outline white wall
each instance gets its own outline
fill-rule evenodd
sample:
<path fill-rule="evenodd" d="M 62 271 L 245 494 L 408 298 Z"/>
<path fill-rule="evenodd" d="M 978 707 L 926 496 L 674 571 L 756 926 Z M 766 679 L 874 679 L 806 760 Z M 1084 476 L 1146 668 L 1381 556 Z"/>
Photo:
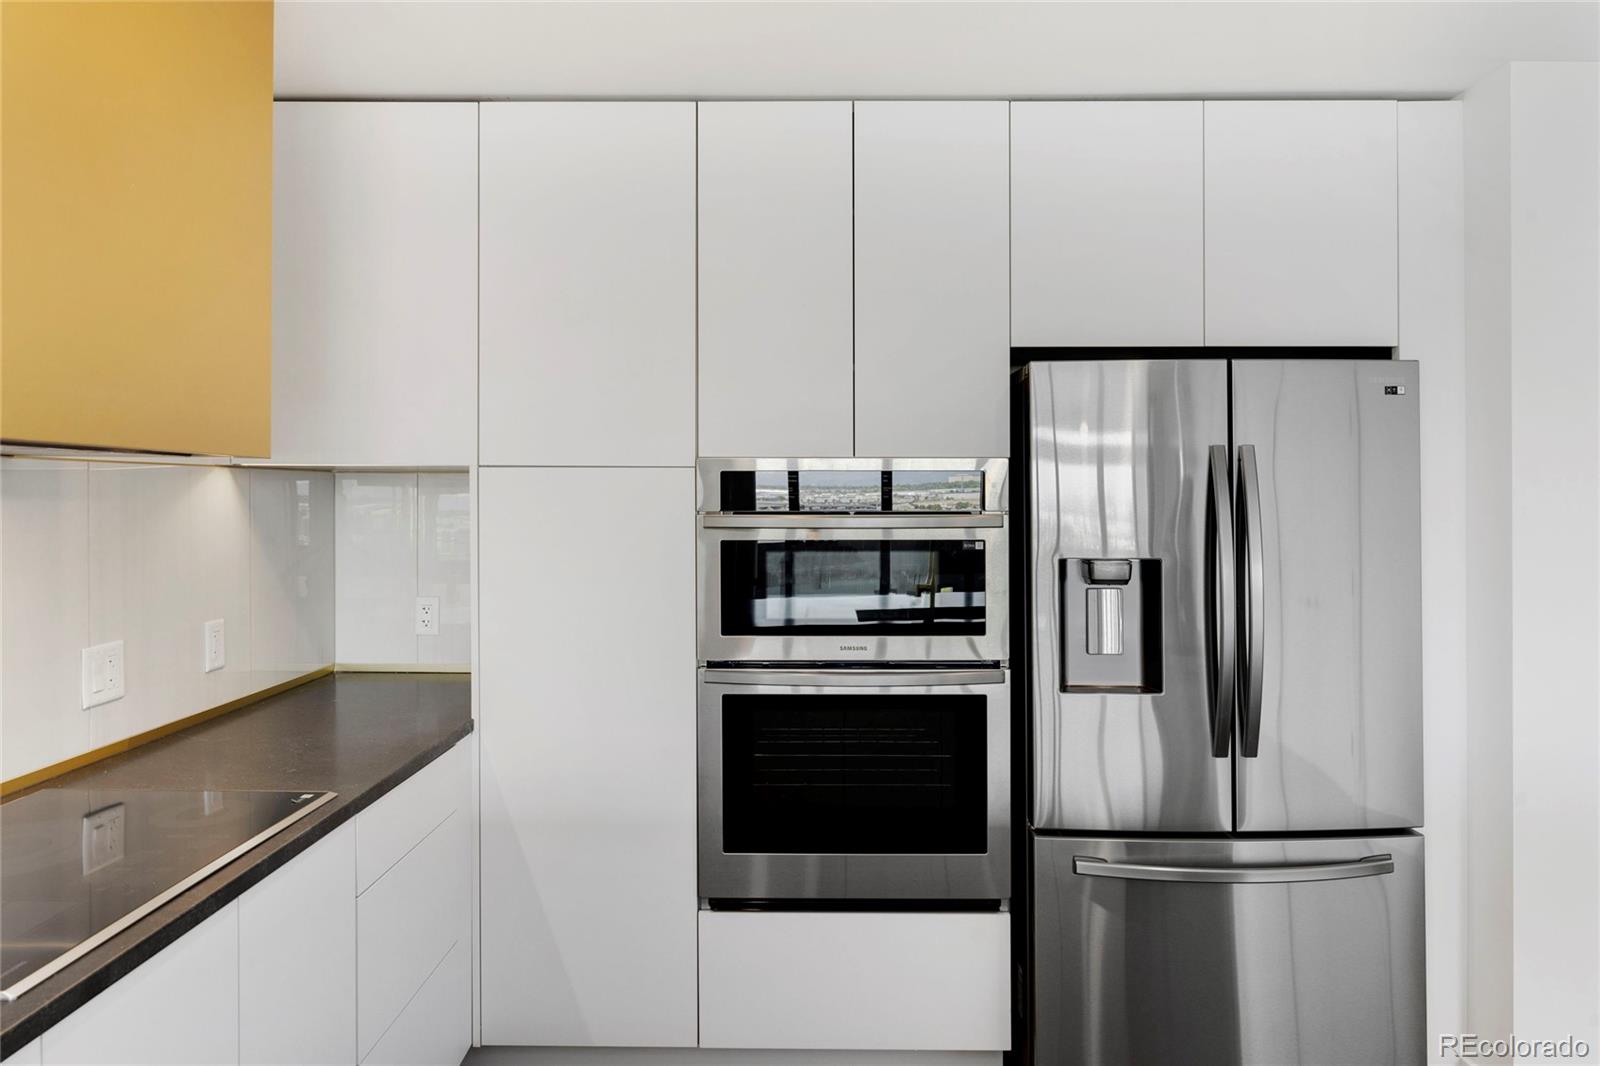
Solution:
<path fill-rule="evenodd" d="M 1600 744 L 1600 626 L 1595 595 L 1600 576 L 1600 418 L 1600 331 L 1595 300 L 1600 284 L 1600 220 L 1597 210 L 1600 67 L 1592 63 L 1514 63 L 1485 79 L 1465 95 L 1467 291 L 1465 521 L 1466 694 L 1459 729 L 1466 736 L 1460 793 L 1464 826 L 1462 962 L 1469 974 L 1461 1016 L 1466 1029 L 1485 1035 L 1558 1038 L 1570 1032 L 1600 1049 L 1600 796 L 1595 770 Z"/>
<path fill-rule="evenodd" d="M 336 505 L 336 659 L 340 665 L 453 666 L 466 670 L 471 662 L 471 528 L 469 474 L 464 472 L 338 472 L 333 476 Z M 419 636 L 415 631 L 416 598 L 423 596 L 440 598 L 439 634 Z"/>
<path fill-rule="evenodd" d="M 330 474 L 192 465 L 71 461 L 8 457 L 0 460 L 0 778 L 9 779 L 329 665 L 333 662 L 333 504 Z M 80 651 L 89 644 L 124 640 L 126 697 L 85 711 L 81 708 Z M 219 617 L 226 626 L 226 666 L 209 674 L 203 671 L 203 623 Z"/>
<path fill-rule="evenodd" d="M 1510 432 L 1513 923 L 1514 1030 L 1525 1037 L 1572 1033 L 1590 1041 L 1592 1062 L 1600 1056 L 1600 782 L 1596 759 L 1600 744 L 1600 527 L 1600 202 L 1600 65 L 1584 63 L 1516 63 L 1510 67 Z"/>
<path fill-rule="evenodd" d="M 275 86 L 280 98 L 679 97 L 980 97 L 1195 95 L 1454 95 L 1510 59 L 1597 59 L 1596 5 L 1547 3 L 784 3 L 539 3 L 281 0 L 275 6 Z"/>

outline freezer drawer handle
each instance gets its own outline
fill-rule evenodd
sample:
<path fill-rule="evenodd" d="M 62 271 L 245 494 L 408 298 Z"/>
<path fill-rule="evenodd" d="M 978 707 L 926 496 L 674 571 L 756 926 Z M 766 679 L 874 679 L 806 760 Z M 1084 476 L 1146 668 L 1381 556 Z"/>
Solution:
<path fill-rule="evenodd" d="M 1074 856 L 1074 873 L 1085 876 L 1147 881 L 1246 884 L 1322 881 L 1384 875 L 1394 872 L 1393 855 L 1385 853 L 1370 856 L 1354 861 L 1312 864 L 1213 866 L 1181 866 L 1112 862 L 1092 856 Z"/>

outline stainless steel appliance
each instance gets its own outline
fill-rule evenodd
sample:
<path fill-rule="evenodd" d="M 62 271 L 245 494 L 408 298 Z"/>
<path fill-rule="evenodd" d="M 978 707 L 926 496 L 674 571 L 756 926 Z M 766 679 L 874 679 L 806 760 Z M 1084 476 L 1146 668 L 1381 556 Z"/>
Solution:
<path fill-rule="evenodd" d="M 1000 662 L 1008 657 L 1009 601 L 1007 595 L 1006 460 L 718 459 L 699 463 L 699 657 L 708 662 Z"/>
<path fill-rule="evenodd" d="M 217 870 L 334 798 L 333 792 L 110 790 L 43 788 L 0 805 L 0 999 L 14 999 Z"/>
<path fill-rule="evenodd" d="M 848 900 L 863 906 L 937 901 L 1000 907 L 1012 890 L 1008 562 L 1006 460 L 797 459 L 713 460 L 699 463 L 699 894 L 711 905 L 795 905 Z"/>
<path fill-rule="evenodd" d="M 1011 896 L 1010 797 L 1010 691 L 1007 671 L 999 668 L 928 669 L 854 666 L 831 669 L 701 669 L 699 704 L 699 895 L 712 900 L 1002 900 Z"/>
<path fill-rule="evenodd" d="M 1418 384 L 1416 364 L 1384 359 L 1201 359 L 1035 362 L 1023 372 L 1027 412 L 1027 580 L 1033 1044 L 1035 1062 L 1410 1062 L 1423 1058 L 1422 838 L 1421 753 Z"/>

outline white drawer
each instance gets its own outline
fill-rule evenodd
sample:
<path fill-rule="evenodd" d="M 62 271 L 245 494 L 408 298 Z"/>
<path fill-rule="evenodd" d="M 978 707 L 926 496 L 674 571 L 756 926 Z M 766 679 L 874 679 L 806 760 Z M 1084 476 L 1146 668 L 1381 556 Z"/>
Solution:
<path fill-rule="evenodd" d="M 470 947 L 465 938 L 454 945 L 377 1043 L 364 1061 L 367 1066 L 459 1066 L 471 1045 L 471 1006 Z"/>
<path fill-rule="evenodd" d="M 467 941 L 470 925 L 467 814 L 460 812 L 451 816 L 390 869 L 357 900 L 357 1005 L 359 1058 L 364 1059 L 457 940 Z"/>
<path fill-rule="evenodd" d="M 357 816 L 357 893 L 363 893 L 410 850 L 454 812 L 466 805 L 470 779 L 468 740 L 463 740 L 410 777 Z"/>
<path fill-rule="evenodd" d="M 1010 1047 L 1009 914 L 1000 913 L 728 913 L 701 911 L 699 919 L 700 1040 L 702 1047 L 819 1049 L 1004 1050 Z"/>

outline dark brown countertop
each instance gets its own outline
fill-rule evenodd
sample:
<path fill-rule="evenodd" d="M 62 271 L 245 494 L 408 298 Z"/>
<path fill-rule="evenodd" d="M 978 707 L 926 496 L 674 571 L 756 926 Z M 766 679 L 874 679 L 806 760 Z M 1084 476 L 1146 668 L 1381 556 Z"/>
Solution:
<path fill-rule="evenodd" d="M 335 791 L 336 798 L 205 879 L 10 1003 L 0 1003 L 0 1058 L 7 1057 L 456 744 L 472 731 L 469 679 L 463 674 L 349 674 L 323 678 L 38 786 L 119 789 L 239 789 Z"/>

